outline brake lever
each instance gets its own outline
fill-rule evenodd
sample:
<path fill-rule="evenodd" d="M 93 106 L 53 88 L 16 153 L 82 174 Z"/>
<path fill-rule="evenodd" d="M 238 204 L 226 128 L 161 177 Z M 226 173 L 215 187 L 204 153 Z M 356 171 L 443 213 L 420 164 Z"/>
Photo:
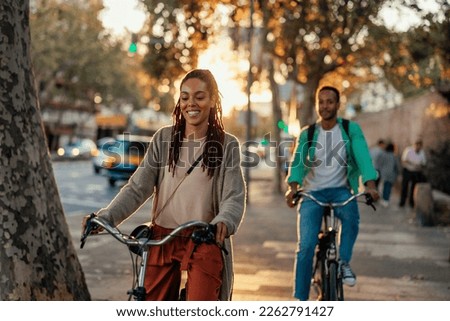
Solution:
<path fill-rule="evenodd" d="M 300 195 L 301 191 L 301 190 L 297 191 L 296 191 L 293 196 L 293 202 L 292 202 L 295 207 L 299 202 L 302 197 L 301 193 Z"/>
<path fill-rule="evenodd" d="M 218 242 L 216 242 L 216 244 L 220 249 L 221 250 L 223 251 L 225 255 L 228 255 L 229 253 L 225 247 L 221 244 Z"/>
<path fill-rule="evenodd" d="M 87 238 L 90 234 L 93 231 L 99 228 L 99 225 L 96 223 L 91 222 L 92 218 L 96 217 L 95 213 L 91 213 L 86 223 L 86 227 L 82 236 L 80 240 L 80 248 L 81 250 L 84 246 L 86 242 Z"/>
<path fill-rule="evenodd" d="M 228 252 L 226 248 L 221 244 L 215 240 L 216 226 L 217 225 L 209 224 L 207 227 L 198 229 L 193 232 L 191 236 L 192 241 L 197 245 L 204 243 L 209 244 L 214 244 L 218 246 L 224 253 L 226 255 L 228 255 Z"/>
<path fill-rule="evenodd" d="M 366 198 L 366 202 L 365 203 L 373 208 L 374 211 L 376 211 L 376 207 L 374 205 L 374 201 L 371 195 L 372 194 L 367 193 L 365 194 Z"/>

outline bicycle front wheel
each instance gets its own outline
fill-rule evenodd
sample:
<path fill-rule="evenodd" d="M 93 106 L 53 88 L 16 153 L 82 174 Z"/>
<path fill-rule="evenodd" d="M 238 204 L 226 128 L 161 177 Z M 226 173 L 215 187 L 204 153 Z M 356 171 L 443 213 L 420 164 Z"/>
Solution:
<path fill-rule="evenodd" d="M 320 252 L 316 253 L 314 266 L 312 284 L 312 288 L 317 296 L 317 300 L 321 301 L 328 300 L 327 295 L 328 289 L 328 285 L 326 271 L 326 265 L 325 267 L 326 262 Z"/>
<path fill-rule="evenodd" d="M 337 301 L 339 296 L 338 295 L 338 264 L 335 262 L 331 262 L 329 266 L 329 273 L 328 278 L 329 284 L 328 288 L 329 294 L 328 299 L 331 301 Z"/>

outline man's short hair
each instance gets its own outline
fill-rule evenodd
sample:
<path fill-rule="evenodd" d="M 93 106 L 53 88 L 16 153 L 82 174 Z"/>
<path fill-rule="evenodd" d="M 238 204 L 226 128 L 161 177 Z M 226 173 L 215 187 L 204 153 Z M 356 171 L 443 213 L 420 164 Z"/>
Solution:
<path fill-rule="evenodd" d="M 338 103 L 340 100 L 340 94 L 338 89 L 332 86 L 324 86 L 320 88 L 318 92 L 319 93 L 325 90 L 329 90 L 335 93 L 337 100 Z"/>

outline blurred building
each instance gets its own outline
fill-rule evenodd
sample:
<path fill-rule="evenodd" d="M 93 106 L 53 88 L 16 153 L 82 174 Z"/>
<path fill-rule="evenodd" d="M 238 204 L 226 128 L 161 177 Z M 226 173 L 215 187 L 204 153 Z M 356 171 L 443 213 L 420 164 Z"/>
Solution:
<path fill-rule="evenodd" d="M 50 101 L 41 105 L 41 111 L 42 119 L 50 151 L 55 151 L 70 137 L 74 137 L 74 136 L 93 139 L 95 139 L 97 127 L 93 111 L 93 107 L 80 103 L 71 104 L 57 101 Z"/>

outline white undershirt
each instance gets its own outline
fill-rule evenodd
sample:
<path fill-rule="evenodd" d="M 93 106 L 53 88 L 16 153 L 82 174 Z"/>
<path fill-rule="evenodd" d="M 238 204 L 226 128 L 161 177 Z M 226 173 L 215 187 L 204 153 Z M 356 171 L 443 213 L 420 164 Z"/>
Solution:
<path fill-rule="evenodd" d="M 347 169 L 347 158 L 345 145 L 339 125 L 337 124 L 330 130 L 324 130 L 321 126 L 317 126 L 319 131 L 316 146 L 313 164 L 311 165 L 310 170 L 306 176 L 303 186 L 305 190 L 314 191 L 329 188 L 347 186 L 347 179 L 346 175 Z"/>

